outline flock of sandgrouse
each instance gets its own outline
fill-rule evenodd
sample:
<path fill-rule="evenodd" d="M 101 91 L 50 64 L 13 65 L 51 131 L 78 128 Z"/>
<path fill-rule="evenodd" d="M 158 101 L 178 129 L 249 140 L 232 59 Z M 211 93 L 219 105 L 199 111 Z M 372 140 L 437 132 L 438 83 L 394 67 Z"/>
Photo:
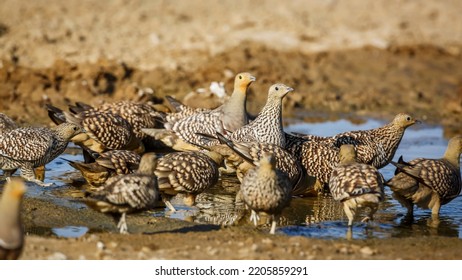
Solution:
<path fill-rule="evenodd" d="M 350 228 L 359 208 L 369 208 L 365 220 L 371 220 L 384 196 L 384 185 L 389 185 L 396 199 L 408 209 L 408 215 L 413 215 L 413 205 L 431 209 L 433 215 L 438 215 L 440 207 L 458 196 L 461 190 L 460 156 L 462 148 L 462 136 L 456 136 L 449 140 L 447 151 L 441 159 L 418 158 L 406 163 L 402 158 L 395 163 L 392 159 L 407 127 L 419 122 L 407 114 L 398 114 L 390 123 L 376 129 L 346 132 L 330 137 L 285 133 L 282 124 L 282 99 L 294 89 L 281 83 L 270 86 L 266 105 L 254 120 L 250 120 L 246 110 L 247 89 L 255 79 L 250 73 L 238 73 L 235 78 L 233 93 L 223 105 L 213 110 L 189 107 L 168 96 L 170 112 L 162 111 L 147 104 L 125 101 L 109 103 L 94 107 L 79 102 L 69 107 L 67 111 L 48 105 L 49 117 L 58 125 L 52 128 L 19 127 L 7 116 L 0 114 L 0 167 L 7 179 L 0 202 L 0 259 L 15 259 L 21 252 L 24 237 L 20 217 L 20 203 L 26 188 L 23 180 L 10 176 L 18 169 L 25 180 L 44 186 L 44 166 L 62 153 L 70 141 L 82 147 L 85 162 L 68 162 L 72 166 L 79 170 L 92 188 L 85 202 L 91 207 L 104 213 L 121 214 L 118 226 L 121 233 L 127 233 L 126 213 L 148 209 L 157 206 L 160 198 L 171 211 L 176 211 L 169 199 L 183 192 L 185 204 L 194 206 L 196 195 L 217 183 L 221 173 L 235 173 L 241 182 L 240 190 L 237 195 L 251 211 L 251 220 L 257 225 L 260 212 L 268 213 L 272 221 L 270 232 L 274 234 L 278 217 L 294 196 L 312 195 L 327 187 L 335 200 L 342 202 Z M 395 176 L 386 182 L 378 170 L 391 162 L 396 167 Z M 177 151 L 161 156 L 150 151 L 160 143 Z"/>

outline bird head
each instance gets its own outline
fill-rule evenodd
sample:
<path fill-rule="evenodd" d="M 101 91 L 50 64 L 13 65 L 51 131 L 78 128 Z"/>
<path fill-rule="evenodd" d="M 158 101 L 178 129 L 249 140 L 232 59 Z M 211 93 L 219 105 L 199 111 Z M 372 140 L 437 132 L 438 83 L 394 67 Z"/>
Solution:
<path fill-rule="evenodd" d="M 153 175 L 157 165 L 158 156 L 154 153 L 145 153 L 141 158 L 138 169 L 138 173 L 143 174 L 149 175 Z"/>
<path fill-rule="evenodd" d="M 356 153 L 354 145 L 346 144 L 340 147 L 339 155 L 340 163 L 349 163 L 356 162 Z"/>
<path fill-rule="evenodd" d="M 420 121 L 415 119 L 411 116 L 407 114 L 403 113 L 399 113 L 401 114 L 396 115 L 392 122 L 392 124 L 401 128 L 406 128 L 412 125 L 417 123 L 421 123 Z"/>
<path fill-rule="evenodd" d="M 241 92 L 246 93 L 248 88 L 252 82 L 253 82 L 257 79 L 249 73 L 245 72 L 244 72 L 236 75 L 235 79 L 234 86 L 235 89 L 239 89 Z"/>
<path fill-rule="evenodd" d="M 62 138 L 63 139 L 68 140 L 81 133 L 84 132 L 83 128 L 80 126 L 76 124 L 72 123 L 67 123 L 67 122 L 61 124 L 54 128 L 53 128 L 58 136 Z"/>
<path fill-rule="evenodd" d="M 292 88 L 281 83 L 280 83 L 270 86 L 268 94 L 269 98 L 275 98 L 280 99 L 284 98 L 286 94 L 294 90 Z"/>

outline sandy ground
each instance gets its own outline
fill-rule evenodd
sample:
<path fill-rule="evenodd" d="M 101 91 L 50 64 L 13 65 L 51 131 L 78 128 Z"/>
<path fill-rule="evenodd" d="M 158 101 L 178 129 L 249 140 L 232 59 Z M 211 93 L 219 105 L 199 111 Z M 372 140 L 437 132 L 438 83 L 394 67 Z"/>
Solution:
<path fill-rule="evenodd" d="M 112 1 L 2 0 L 0 7 L 0 110 L 22 123 L 39 125 L 50 124 L 42 105 L 49 103 L 60 106 L 79 100 L 95 105 L 106 100 L 130 99 L 161 103 L 166 93 L 181 98 L 200 88 L 208 88 L 211 81 L 222 81 L 230 93 L 234 74 L 241 71 L 249 71 L 257 77 L 249 96 L 249 110 L 255 114 L 264 103 L 268 87 L 274 82 L 283 82 L 295 88 L 296 92 L 286 98 L 284 113 L 289 116 L 299 112 L 358 115 L 390 118 L 398 112 L 409 112 L 425 122 L 444 125 L 445 138 L 462 132 L 462 53 L 462 2 L 457 0 L 407 1 L 403 0 L 353 1 L 233 1 L 137 1 L 116 0 Z M 179 232 L 164 232 L 147 235 L 120 236 L 108 233 L 95 233 L 73 241 L 29 235 L 23 259 L 47 258 L 58 252 L 67 258 L 245 258 L 337 258 L 424 259 L 429 258 L 460 259 L 461 240 L 454 238 L 429 238 L 353 241 L 314 240 L 300 237 L 270 236 L 248 228 L 203 229 L 194 225 L 178 226 L 193 229 Z M 192 105 L 204 105 L 211 100 L 206 96 L 199 94 Z M 105 249 L 95 249 L 99 240 Z"/>

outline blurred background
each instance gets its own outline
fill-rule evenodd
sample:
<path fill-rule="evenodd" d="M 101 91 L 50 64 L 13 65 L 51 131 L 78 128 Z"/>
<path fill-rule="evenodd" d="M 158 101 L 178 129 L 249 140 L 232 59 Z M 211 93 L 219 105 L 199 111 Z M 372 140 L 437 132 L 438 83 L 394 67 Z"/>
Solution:
<path fill-rule="evenodd" d="M 208 88 L 212 81 L 223 82 L 227 92 L 231 92 L 234 75 L 238 72 L 249 71 L 257 77 L 257 82 L 252 85 L 248 105 L 251 112 L 257 113 L 265 101 L 268 88 L 273 83 L 284 82 L 297 90 L 285 100 L 285 114 L 292 115 L 297 111 L 328 114 L 334 117 L 339 114 L 362 115 L 389 119 L 398 112 L 407 112 L 430 123 L 438 123 L 444 125 L 446 137 L 461 132 L 462 110 L 462 65 L 461 61 L 462 33 L 462 0 L 431 0 L 423 1 L 401 0 L 370 0 L 253 1 L 235 0 L 213 1 L 191 1 L 183 0 L 161 1 L 137 0 L 78 1 L 42 0 L 1 0 L 0 8 L 0 111 L 10 115 L 20 122 L 45 124 L 49 122 L 42 104 L 50 103 L 60 106 L 70 102 L 79 101 L 95 104 L 108 100 L 121 99 L 141 100 L 161 103 L 166 93 L 180 98 L 200 88 Z M 208 98 L 194 99 L 201 105 L 207 106 Z"/>

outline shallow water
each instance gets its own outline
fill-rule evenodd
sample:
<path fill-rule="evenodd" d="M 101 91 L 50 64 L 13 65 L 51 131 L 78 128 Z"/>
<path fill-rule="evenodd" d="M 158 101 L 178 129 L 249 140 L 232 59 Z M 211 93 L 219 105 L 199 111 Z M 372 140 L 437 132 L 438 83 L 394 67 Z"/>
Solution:
<path fill-rule="evenodd" d="M 434 235 L 457 237 L 462 238 L 462 215 L 459 210 L 462 205 L 462 200 L 460 196 L 441 208 L 439 221 L 431 220 L 430 210 L 415 209 L 413 222 L 404 220 L 405 209 L 391 197 L 391 191 L 386 187 L 386 198 L 375 216 L 375 220 L 368 225 L 356 220 L 353 229 L 353 239 L 402 237 Z M 278 234 L 297 235 L 329 239 L 345 238 L 347 233 L 347 220 L 340 204 L 328 196 L 322 196 L 313 198 L 296 198 L 292 200 L 291 206 L 284 211 L 278 229 Z M 196 207 L 188 207 L 181 205 L 181 198 L 176 198 L 173 202 L 179 211 L 172 213 L 166 209 L 155 210 L 151 214 L 155 216 L 162 216 L 208 224 L 235 225 L 249 224 L 249 214 L 241 202 L 236 202 L 236 193 L 238 189 L 238 180 L 234 177 L 224 176 L 218 185 L 198 196 Z M 80 200 L 83 194 L 82 189 L 69 185 L 72 181 L 79 178 L 81 174 L 69 167 L 64 159 L 82 161 L 82 157 L 77 148 L 71 146 L 62 156 L 47 165 L 46 182 L 54 182 L 53 186 L 44 188 L 28 183 L 29 189 L 26 196 L 45 198 L 59 205 L 74 208 L 86 207 Z M 441 126 L 428 126 L 420 124 L 410 128 L 406 132 L 396 153 L 394 161 L 402 154 L 405 160 L 410 160 L 417 157 L 440 158 L 446 149 L 447 139 L 443 139 L 443 131 Z M 354 123 L 345 119 L 334 121 L 327 121 L 316 123 L 308 123 L 297 121 L 290 121 L 285 130 L 289 132 L 298 132 L 326 136 L 350 130 L 360 130 L 373 128 L 383 125 L 383 121 L 371 119 L 357 120 Z M 88 232 L 88 228 L 70 224 L 57 228 L 50 229 L 53 234 L 62 237 L 78 237 Z M 386 180 L 391 178 L 394 172 L 393 166 L 389 165 L 380 170 Z M 263 216 L 261 230 L 269 231 Z"/>

